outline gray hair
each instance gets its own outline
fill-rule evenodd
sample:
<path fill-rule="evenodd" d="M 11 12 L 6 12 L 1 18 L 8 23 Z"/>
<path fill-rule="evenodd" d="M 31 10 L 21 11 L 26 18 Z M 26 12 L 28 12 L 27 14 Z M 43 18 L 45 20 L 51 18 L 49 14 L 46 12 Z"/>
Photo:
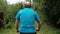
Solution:
<path fill-rule="evenodd" d="M 25 3 L 24 1 L 23 7 L 31 7 L 31 5 L 32 7 L 31 2 L 26 1 Z"/>

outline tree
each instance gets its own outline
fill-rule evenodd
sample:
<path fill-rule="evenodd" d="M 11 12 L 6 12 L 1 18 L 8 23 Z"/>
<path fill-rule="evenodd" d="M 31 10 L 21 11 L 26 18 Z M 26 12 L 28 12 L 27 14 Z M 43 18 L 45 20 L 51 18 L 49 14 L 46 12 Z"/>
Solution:
<path fill-rule="evenodd" d="M 60 27 L 60 0 L 45 0 L 45 6 L 46 18 L 49 23 L 50 24 L 56 27 Z"/>
<path fill-rule="evenodd" d="M 7 11 L 7 4 L 6 0 L 0 0 L 0 29 L 3 25 L 3 23 L 4 17 L 3 17 L 5 12 Z"/>

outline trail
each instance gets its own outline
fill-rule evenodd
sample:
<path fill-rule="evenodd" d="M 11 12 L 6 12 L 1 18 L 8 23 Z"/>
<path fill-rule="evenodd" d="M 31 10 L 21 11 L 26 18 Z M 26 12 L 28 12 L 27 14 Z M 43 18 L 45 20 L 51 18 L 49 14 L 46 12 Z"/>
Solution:
<path fill-rule="evenodd" d="M 44 23 L 41 25 L 41 27 L 40 31 L 37 31 L 37 34 L 57 34 L 57 32 L 55 32 L 59 30 L 54 31 L 56 30 L 55 29 L 53 30 L 54 29 Z M 15 27 L 14 27 L 10 29 L 3 29 L 5 30 L 2 29 L 0 30 L 0 34 L 20 34 L 16 32 Z"/>

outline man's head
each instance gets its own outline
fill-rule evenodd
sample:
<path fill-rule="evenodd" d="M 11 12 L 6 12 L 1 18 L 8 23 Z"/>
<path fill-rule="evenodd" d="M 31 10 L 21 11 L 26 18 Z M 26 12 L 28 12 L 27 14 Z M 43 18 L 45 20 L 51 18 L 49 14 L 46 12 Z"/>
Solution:
<path fill-rule="evenodd" d="M 24 7 L 27 8 L 31 8 L 31 3 L 29 2 L 24 2 Z"/>

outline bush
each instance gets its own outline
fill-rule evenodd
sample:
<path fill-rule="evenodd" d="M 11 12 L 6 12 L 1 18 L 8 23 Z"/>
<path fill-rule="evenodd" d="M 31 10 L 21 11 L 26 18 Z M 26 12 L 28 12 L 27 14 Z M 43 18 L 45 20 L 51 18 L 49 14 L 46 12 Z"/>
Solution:
<path fill-rule="evenodd" d="M 56 27 L 60 27 L 60 0 L 45 0 L 45 6 L 46 18 L 49 24 L 55 26 Z"/>

